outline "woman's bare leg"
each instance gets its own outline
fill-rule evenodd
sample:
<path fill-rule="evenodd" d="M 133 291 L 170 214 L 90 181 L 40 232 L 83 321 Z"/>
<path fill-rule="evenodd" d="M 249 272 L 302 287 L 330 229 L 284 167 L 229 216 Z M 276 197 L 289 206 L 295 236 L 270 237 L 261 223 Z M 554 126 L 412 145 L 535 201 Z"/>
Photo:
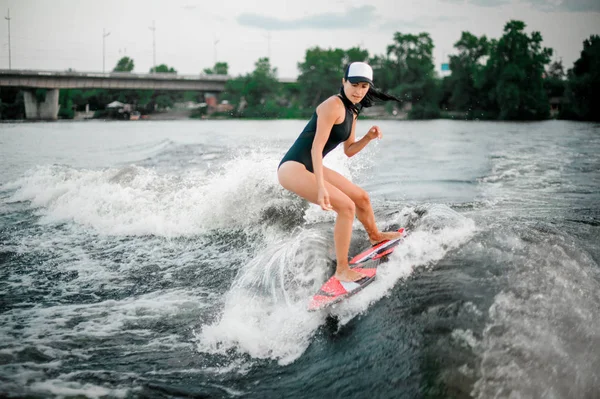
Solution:
<path fill-rule="evenodd" d="M 348 259 L 348 255 L 352 232 L 352 227 L 355 215 L 355 206 L 353 201 L 345 194 L 333 185 L 326 181 L 325 184 L 330 197 L 330 202 L 334 210 L 337 214 L 334 230 L 334 238 L 337 261 L 337 264 L 335 276 L 341 281 L 355 281 L 365 276 L 349 268 Z M 300 163 L 293 161 L 287 161 L 281 165 L 278 171 L 278 176 L 280 184 L 288 190 L 313 203 L 317 204 L 318 192 L 316 180 L 314 174 L 310 172 Z"/>
<path fill-rule="evenodd" d="M 366 191 L 353 183 L 340 174 L 326 167 L 323 168 L 324 179 L 344 193 L 355 203 L 356 209 L 356 216 L 363 225 L 367 233 L 372 244 L 375 244 L 382 241 L 396 238 L 402 235 L 402 233 L 396 232 L 381 232 L 377 227 L 370 199 Z"/>

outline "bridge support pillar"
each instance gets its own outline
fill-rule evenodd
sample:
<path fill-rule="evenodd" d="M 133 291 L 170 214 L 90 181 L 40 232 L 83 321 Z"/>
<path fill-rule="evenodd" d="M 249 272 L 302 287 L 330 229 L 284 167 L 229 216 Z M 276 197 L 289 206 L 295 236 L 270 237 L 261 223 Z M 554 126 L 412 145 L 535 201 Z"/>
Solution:
<path fill-rule="evenodd" d="M 39 102 L 34 91 L 24 90 L 24 96 L 26 120 L 56 120 L 58 116 L 59 106 L 59 89 L 47 89 L 45 98 L 43 102 Z"/>

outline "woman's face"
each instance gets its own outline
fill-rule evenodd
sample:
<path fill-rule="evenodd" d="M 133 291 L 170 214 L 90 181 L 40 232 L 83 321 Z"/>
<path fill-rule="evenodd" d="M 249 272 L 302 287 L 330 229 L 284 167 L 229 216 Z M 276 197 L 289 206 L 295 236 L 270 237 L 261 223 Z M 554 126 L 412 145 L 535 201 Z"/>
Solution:
<path fill-rule="evenodd" d="M 364 98 L 368 91 L 370 86 L 367 82 L 352 83 L 342 78 L 344 90 L 346 96 L 352 103 L 356 104 L 360 102 Z"/>

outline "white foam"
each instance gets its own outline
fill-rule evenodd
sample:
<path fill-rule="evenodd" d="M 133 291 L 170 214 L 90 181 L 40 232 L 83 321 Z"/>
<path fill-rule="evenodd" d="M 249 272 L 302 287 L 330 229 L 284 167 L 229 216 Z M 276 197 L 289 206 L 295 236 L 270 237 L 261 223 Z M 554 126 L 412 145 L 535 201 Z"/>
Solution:
<path fill-rule="evenodd" d="M 401 280 L 407 277 L 418 267 L 430 267 L 443 258 L 449 251 L 458 247 L 469 240 L 476 230 L 475 222 L 462 216 L 443 205 L 427 205 L 421 206 L 421 210 L 426 210 L 425 215 L 419 219 L 416 226 L 388 258 L 389 260 L 378 267 L 377 279 L 364 289 L 363 293 L 355 296 L 337 306 L 333 312 L 339 316 L 342 325 L 368 309 L 372 304 L 387 296 L 393 287 Z M 408 220 L 414 217 L 414 208 L 404 208 L 391 223 L 406 225 Z"/>
<path fill-rule="evenodd" d="M 537 232 L 525 232 L 529 239 L 521 240 L 519 234 L 509 231 L 509 238 L 500 237 L 498 241 L 511 253 L 507 262 L 513 267 L 506 272 L 507 287 L 495 297 L 489 312 L 489 320 L 483 332 L 483 336 L 477 352 L 481 359 L 478 376 L 472 394 L 475 398 L 502 397 L 595 397 L 600 390 L 600 381 L 596 373 L 600 366 L 600 311 L 598 306 L 600 300 L 597 265 L 587 254 L 582 252 L 569 241 L 557 236 L 548 235 L 542 240 L 530 240 Z"/>
<path fill-rule="evenodd" d="M 311 335 L 322 322 L 321 316 L 307 311 L 307 298 L 319 288 L 316 282 L 323 279 L 328 256 L 324 238 L 314 231 L 298 229 L 293 236 L 285 239 L 273 239 L 269 247 L 253 260 L 241 271 L 232 288 L 227 294 L 220 319 L 211 325 L 206 325 L 197 333 L 198 349 L 204 352 L 224 354 L 233 349 L 241 353 L 247 353 L 256 358 L 265 358 L 276 359 L 282 364 L 290 363 L 301 355 L 309 344 Z"/>
<path fill-rule="evenodd" d="M 79 396 L 79 395 L 91 398 L 113 397 L 118 398 L 125 398 L 130 391 L 128 388 L 108 388 L 89 383 L 81 383 L 73 381 L 65 381 L 61 379 L 52 379 L 33 383 L 28 387 L 35 392 L 48 393 L 62 397 Z"/>
<path fill-rule="evenodd" d="M 453 330 L 451 335 L 453 339 L 454 339 L 461 344 L 466 346 L 471 349 L 477 347 L 479 341 L 475 337 L 472 330 L 468 329 L 466 330 L 458 329 Z"/>
<path fill-rule="evenodd" d="M 29 309 L 11 310 L 0 315 L 0 332 L 11 340 L 9 332 L 14 328 L 14 318 L 17 313 L 19 320 L 23 320 L 18 339 L 15 344 L 26 344 L 35 346 L 38 350 L 54 359 L 72 356 L 71 351 L 63 351 L 52 347 L 53 343 L 74 337 L 93 337 L 97 338 L 110 337 L 125 331 L 130 334 L 146 337 L 153 335 L 152 331 L 144 327 L 147 323 L 162 319 L 166 316 L 170 317 L 182 311 L 192 311 L 207 305 L 205 297 L 181 290 L 174 290 L 148 294 L 137 297 L 130 297 L 119 301 L 109 300 L 91 304 L 58 305 L 47 307 L 40 306 Z M 176 346 L 180 343 L 176 341 L 162 340 L 162 346 Z M 72 321 L 78 321 L 72 325 Z"/>
<path fill-rule="evenodd" d="M 282 364 L 287 364 L 298 358 L 306 349 L 317 328 L 324 323 L 327 312 L 307 312 L 308 300 L 327 278 L 327 259 L 333 258 L 331 237 L 323 237 L 313 231 L 299 229 L 285 239 L 273 240 L 263 252 L 242 269 L 226 298 L 220 318 L 213 324 L 204 326 L 200 332 L 196 334 L 199 350 L 203 352 L 225 354 L 231 351 L 248 354 L 254 358 L 273 359 Z M 342 324 L 364 311 L 373 303 L 384 297 L 399 280 L 408 276 L 415 268 L 431 265 L 440 259 L 451 249 L 456 247 L 470 238 L 474 231 L 474 223 L 445 207 L 430 206 L 428 215 L 421 219 L 423 227 L 417 227 L 394 252 L 387 263 L 379 267 L 377 279 L 362 292 L 337 306 L 331 311 L 340 317 Z M 404 221 L 411 210 L 405 210 L 399 214 L 397 221 Z M 431 226 L 438 224 L 448 226 L 434 231 Z"/>
<path fill-rule="evenodd" d="M 253 152 L 242 157 L 237 157 L 227 162 L 216 172 L 210 175 L 197 171 L 192 171 L 182 176 L 162 175 L 151 169 L 135 166 L 102 170 L 79 170 L 64 166 L 48 166 L 35 168 L 23 177 L 2 187 L 6 190 L 16 190 L 9 199 L 13 202 L 27 201 L 43 215 L 42 222 L 55 223 L 70 221 L 93 228 L 102 233 L 118 235 L 147 235 L 174 236 L 198 234 L 211 229 L 252 226 L 260 220 L 262 209 L 289 201 L 277 181 L 276 173 L 277 157 L 267 153 Z"/>

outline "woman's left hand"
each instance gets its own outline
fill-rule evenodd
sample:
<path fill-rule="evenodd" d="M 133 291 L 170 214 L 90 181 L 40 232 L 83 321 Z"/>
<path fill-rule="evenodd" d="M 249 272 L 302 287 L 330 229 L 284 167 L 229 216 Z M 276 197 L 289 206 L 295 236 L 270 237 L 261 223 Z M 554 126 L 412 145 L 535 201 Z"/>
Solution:
<path fill-rule="evenodd" d="M 369 139 L 370 140 L 377 139 L 375 138 L 380 139 L 382 138 L 382 134 L 380 129 L 378 126 L 374 125 L 369 130 L 367 134 L 367 136 Z"/>

